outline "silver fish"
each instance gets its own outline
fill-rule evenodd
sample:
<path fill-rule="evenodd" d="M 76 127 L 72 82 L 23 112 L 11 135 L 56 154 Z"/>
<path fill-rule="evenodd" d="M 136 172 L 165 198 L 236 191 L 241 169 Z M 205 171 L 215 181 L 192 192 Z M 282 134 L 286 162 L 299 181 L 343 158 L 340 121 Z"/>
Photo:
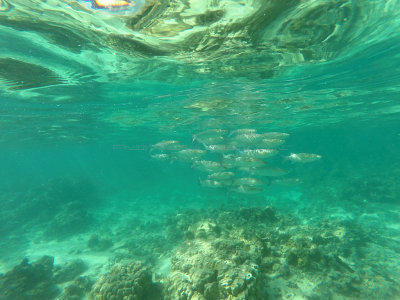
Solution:
<path fill-rule="evenodd" d="M 292 153 L 286 158 L 289 160 L 293 162 L 306 163 L 313 162 L 321 159 L 322 157 L 322 156 L 317 154 L 303 153 Z"/>
<path fill-rule="evenodd" d="M 185 149 L 178 151 L 175 155 L 178 160 L 184 161 L 188 161 L 197 160 L 199 159 L 206 154 L 206 152 L 205 150 L 197 149 Z"/>
<path fill-rule="evenodd" d="M 301 181 L 299 178 L 279 178 L 281 179 L 276 179 L 271 182 L 273 184 L 288 187 L 290 187 L 298 185 L 302 182 Z"/>
<path fill-rule="evenodd" d="M 252 157 L 260 159 L 263 159 L 268 158 L 274 156 L 278 154 L 278 151 L 274 149 L 246 149 L 242 151 L 243 156 Z"/>
<path fill-rule="evenodd" d="M 256 133 L 256 129 L 255 129 L 241 128 L 243 129 L 238 129 L 231 131 L 231 134 L 230 132 L 229 136 L 233 136 L 245 134 L 252 134 Z"/>
<path fill-rule="evenodd" d="M 243 177 L 234 180 L 234 184 L 240 186 L 242 185 L 247 186 L 262 186 L 266 184 L 265 182 L 259 179 L 247 177 Z"/>
<path fill-rule="evenodd" d="M 154 150 L 154 149 L 159 150 L 174 151 L 182 149 L 183 147 L 180 143 L 179 141 L 173 140 L 168 140 L 166 141 L 162 141 L 152 146 L 151 149 Z"/>
<path fill-rule="evenodd" d="M 219 129 L 211 129 L 193 135 L 193 141 L 197 141 L 201 143 L 208 144 L 214 144 L 221 143 L 224 141 L 224 137 L 227 133 L 227 130 Z"/>
<path fill-rule="evenodd" d="M 232 154 L 226 154 L 228 155 L 223 155 L 222 160 L 222 165 L 227 168 L 231 168 L 235 167 L 235 161 L 236 155 Z"/>
<path fill-rule="evenodd" d="M 151 158 L 159 161 L 165 161 L 170 159 L 171 158 L 169 154 L 161 153 L 159 154 L 157 154 L 151 155 Z"/>
<path fill-rule="evenodd" d="M 239 146 L 243 147 L 253 145 L 262 140 L 263 139 L 263 135 L 261 134 L 253 133 L 249 133 L 247 134 L 240 134 L 235 136 L 231 138 L 231 142 L 230 142 L 232 145 Z"/>
<path fill-rule="evenodd" d="M 254 167 L 261 167 L 267 164 L 263 161 L 257 158 L 246 156 L 239 156 L 232 154 L 227 154 L 229 155 L 224 155 L 222 159 L 222 165 L 226 167 L 227 168 L 238 168 L 245 167 L 249 168 Z"/>
<path fill-rule="evenodd" d="M 231 190 L 238 193 L 245 194 L 256 194 L 261 193 L 265 190 L 263 188 L 256 186 L 242 185 L 238 185 L 240 186 L 234 186 Z"/>
<path fill-rule="evenodd" d="M 213 173 L 224 171 L 226 169 L 220 163 L 212 161 L 200 160 L 202 161 L 194 161 L 192 166 L 197 169 L 204 172 Z"/>
<path fill-rule="evenodd" d="M 285 143 L 285 140 L 279 139 L 263 139 L 256 144 L 262 147 L 269 148 L 275 148 Z"/>
<path fill-rule="evenodd" d="M 263 161 L 259 159 L 253 157 L 239 156 L 234 159 L 233 164 L 236 167 L 254 167 L 254 168 L 258 167 L 262 167 L 266 165 L 267 164 Z"/>
<path fill-rule="evenodd" d="M 288 137 L 289 137 L 289 135 L 288 133 L 278 132 L 266 132 L 268 133 L 263 133 L 264 138 L 269 139 L 284 139 Z"/>
<path fill-rule="evenodd" d="M 216 172 L 218 173 L 209 174 L 207 178 L 211 180 L 227 180 L 233 178 L 235 174 L 232 172 Z"/>
<path fill-rule="evenodd" d="M 210 151 L 218 153 L 222 153 L 234 150 L 235 148 L 235 147 L 228 145 L 221 144 L 217 144 L 215 145 L 205 145 L 205 149 Z"/>
<path fill-rule="evenodd" d="M 216 137 L 212 137 L 200 138 L 196 138 L 196 140 L 205 146 L 209 145 L 213 145 L 222 144 L 226 142 L 225 138 L 223 136 L 220 136 Z"/>
<path fill-rule="evenodd" d="M 230 182 L 224 181 L 220 181 L 207 179 L 205 180 L 200 180 L 200 184 L 205 187 L 216 188 L 222 188 L 230 185 Z"/>

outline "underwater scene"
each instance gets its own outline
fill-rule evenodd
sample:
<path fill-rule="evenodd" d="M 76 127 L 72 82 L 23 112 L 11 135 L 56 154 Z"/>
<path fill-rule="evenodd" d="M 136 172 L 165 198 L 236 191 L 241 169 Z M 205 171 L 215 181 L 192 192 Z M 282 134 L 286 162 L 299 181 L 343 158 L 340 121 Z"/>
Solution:
<path fill-rule="evenodd" d="M 400 300 L 400 0 L 20 0 L 0 0 L 0 300 Z"/>

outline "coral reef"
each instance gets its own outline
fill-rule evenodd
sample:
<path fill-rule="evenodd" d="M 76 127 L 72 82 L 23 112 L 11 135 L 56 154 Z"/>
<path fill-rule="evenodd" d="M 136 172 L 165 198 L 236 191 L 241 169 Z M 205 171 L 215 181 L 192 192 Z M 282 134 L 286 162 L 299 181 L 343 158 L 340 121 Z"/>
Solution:
<path fill-rule="evenodd" d="M 172 258 L 171 271 L 166 281 L 167 295 L 165 299 L 177 299 L 181 300 L 192 299 L 258 299 L 258 289 L 262 282 L 259 277 L 258 265 L 254 262 L 260 260 L 260 251 L 253 249 L 245 242 L 219 239 L 213 242 L 202 240 L 187 243 L 178 250 Z"/>
<path fill-rule="evenodd" d="M 31 264 L 26 260 L 5 274 L 0 276 L 0 300 L 38 299 L 76 300 L 80 299 L 103 300 L 113 299 L 150 300 L 218 300 L 239 299 L 246 300 L 269 299 L 380 299 L 397 300 L 400 295 L 400 267 L 397 262 L 400 253 L 395 228 L 388 229 L 379 225 L 377 215 L 363 214 L 357 218 L 322 217 L 318 220 L 306 222 L 291 215 L 279 213 L 270 206 L 264 208 L 214 209 L 183 212 L 153 222 L 134 220 L 113 233 L 113 239 L 118 241 L 108 262 L 111 268 L 109 272 L 103 275 L 93 284 L 93 273 L 81 277 L 87 266 L 82 260 L 72 260 L 60 266 L 53 266 L 53 258 L 47 256 Z M 89 239 L 95 246 L 103 240 L 98 234 Z M 400 219 L 399 215 L 392 211 L 391 218 L 397 223 Z"/>
<path fill-rule="evenodd" d="M 88 293 L 89 293 L 91 288 L 93 284 L 92 280 L 88 277 L 78 277 L 78 278 L 65 288 L 63 294 L 58 297 L 57 300 L 79 300 L 84 299 L 84 296 Z"/>
<path fill-rule="evenodd" d="M 69 262 L 61 266 L 55 266 L 53 271 L 54 275 L 54 281 L 57 283 L 62 283 L 74 280 L 77 277 L 83 273 L 87 270 L 87 267 L 85 263 L 80 259 L 76 259 Z"/>
<path fill-rule="evenodd" d="M 89 277 L 77 277 L 87 269 L 86 264 L 81 260 L 77 259 L 66 263 L 62 266 L 54 265 L 54 258 L 50 256 L 44 256 L 31 264 L 26 258 L 18 265 L 5 274 L 0 276 L 0 300 L 48 300 L 52 299 L 65 300 L 79 300 L 83 298 L 88 291 L 89 293 L 92 283 Z M 71 282 L 71 284 L 64 288 L 64 292 L 60 295 L 61 289 L 56 285 Z"/>
<path fill-rule="evenodd" d="M 120 265 L 116 266 L 108 273 L 101 276 L 94 285 L 90 294 L 90 299 L 95 300 L 143 300 L 152 299 L 156 300 L 159 295 L 156 294 L 158 290 L 152 282 L 152 273 L 141 263 L 137 262 L 133 262 L 126 265 Z"/>
<path fill-rule="evenodd" d="M 0 214 L 0 221 L 6 225 L 0 231 L 9 232 L 15 231 L 19 229 L 30 230 L 39 226 L 47 239 L 58 239 L 68 237 L 72 235 L 80 233 L 88 229 L 94 220 L 89 210 L 100 202 L 97 186 L 89 180 L 81 177 L 71 179 L 66 177 L 47 180 L 40 184 L 36 184 L 25 192 L 5 192 L 2 198 L 4 205 Z"/>
<path fill-rule="evenodd" d="M 66 204 L 60 211 L 60 212 L 53 217 L 46 232 L 47 236 L 52 238 L 61 239 L 72 235 L 81 233 L 85 231 L 92 225 L 94 220 L 92 215 L 88 211 L 81 203 L 76 201 Z"/>
<path fill-rule="evenodd" d="M 59 291 L 54 282 L 53 277 L 53 266 L 54 258 L 49 256 L 44 256 L 40 259 L 30 264 L 28 259 L 24 259 L 21 263 L 5 274 L 0 276 L 0 299 L 5 300 L 42 300 L 53 299 L 59 292 Z"/>
<path fill-rule="evenodd" d="M 245 208 L 238 210 L 201 212 L 202 219 L 194 218 L 191 213 L 185 218 L 184 213 L 169 221 L 170 231 L 173 226 L 171 220 L 176 220 L 176 227 L 184 231 L 185 240 L 171 258 L 171 272 L 164 282 L 166 299 L 326 299 L 340 298 L 353 299 L 373 299 L 373 293 L 379 293 L 382 299 L 395 299 L 400 295 L 399 282 L 394 275 L 400 271 L 395 268 L 390 271 L 380 263 L 384 252 L 376 243 L 380 241 L 378 230 L 367 228 L 357 221 L 320 220 L 319 224 L 311 225 L 302 223 L 292 216 L 277 214 L 271 207 L 261 208 Z M 374 255 L 367 254 L 375 251 Z M 193 218 L 193 222 L 187 221 Z"/>
<path fill-rule="evenodd" d="M 119 228 L 115 232 L 112 239 L 119 242 L 113 247 L 113 256 L 109 259 L 115 264 L 117 263 L 122 264 L 127 263 L 132 260 L 140 260 L 147 266 L 154 266 L 154 265 L 160 257 L 169 256 L 172 251 L 182 239 L 176 236 L 182 237 L 184 232 L 176 232 L 170 235 L 166 233 L 168 227 L 169 229 L 168 221 L 159 221 L 161 220 L 147 221 L 143 222 L 137 218 L 131 220 L 126 222 Z M 177 227 L 172 225 L 171 232 Z"/>
<path fill-rule="evenodd" d="M 93 234 L 89 239 L 87 243 L 87 247 L 92 250 L 95 251 L 104 251 L 108 249 L 113 246 L 113 243 L 111 239 L 107 238 L 100 238 L 99 235 L 95 234 Z"/>
<path fill-rule="evenodd" d="M 186 241 L 177 250 L 171 259 L 171 271 L 164 283 L 166 299 L 179 299 L 183 300 L 190 299 L 262 299 L 262 288 L 265 283 L 263 274 L 259 273 L 259 265 L 262 260 L 262 242 L 249 238 L 248 233 L 240 226 L 247 222 L 258 220 L 265 226 L 271 225 L 277 221 L 275 214 L 270 208 L 260 210 L 243 209 L 238 212 L 211 212 L 212 217 L 193 222 L 193 224 L 188 224 L 184 234 Z M 177 226 L 182 227 L 185 222 L 181 221 L 183 214 L 180 219 L 176 218 Z"/>
<path fill-rule="evenodd" d="M 367 201 L 371 202 L 385 203 L 400 204 L 400 188 L 396 181 L 400 172 L 387 171 L 380 173 L 370 174 L 357 178 L 352 178 L 344 183 L 342 188 L 340 197 L 348 201 L 358 203 Z"/>

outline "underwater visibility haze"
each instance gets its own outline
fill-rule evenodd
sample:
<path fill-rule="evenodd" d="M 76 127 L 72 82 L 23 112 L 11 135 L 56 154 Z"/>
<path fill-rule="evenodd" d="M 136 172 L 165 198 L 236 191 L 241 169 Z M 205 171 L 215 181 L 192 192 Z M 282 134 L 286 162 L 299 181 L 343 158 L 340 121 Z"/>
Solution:
<path fill-rule="evenodd" d="M 400 299 L 400 0 L 72 0 L 0 0 L 0 300 L 288 300 Z"/>

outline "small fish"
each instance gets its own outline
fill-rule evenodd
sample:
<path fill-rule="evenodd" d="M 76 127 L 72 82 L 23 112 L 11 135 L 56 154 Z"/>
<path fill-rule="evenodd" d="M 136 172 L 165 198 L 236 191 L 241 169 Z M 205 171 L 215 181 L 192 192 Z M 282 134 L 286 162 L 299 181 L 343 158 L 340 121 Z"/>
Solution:
<path fill-rule="evenodd" d="M 236 155 L 232 154 L 225 154 L 227 155 L 223 155 L 222 160 L 222 165 L 227 168 L 231 168 L 235 167 L 235 161 Z"/>
<path fill-rule="evenodd" d="M 278 151 L 274 149 L 246 149 L 242 151 L 243 156 L 252 157 L 260 159 L 263 159 L 268 158 L 274 156 L 278 154 Z"/>
<path fill-rule="evenodd" d="M 285 140 L 279 139 L 263 139 L 256 144 L 258 145 L 267 148 L 275 148 L 285 143 Z"/>
<path fill-rule="evenodd" d="M 214 137 L 198 138 L 194 139 L 199 142 L 205 146 L 210 145 L 215 145 L 222 144 L 226 142 L 225 138 L 223 136 L 217 136 L 219 137 Z"/>
<path fill-rule="evenodd" d="M 230 185 L 230 183 L 225 181 L 220 181 L 207 179 L 205 180 L 200 180 L 200 184 L 205 187 L 216 188 L 222 188 Z"/>
<path fill-rule="evenodd" d="M 231 190 L 235 192 L 237 192 L 243 194 L 256 194 L 261 193 L 265 190 L 263 188 L 256 186 L 242 185 L 238 185 L 240 186 L 234 186 Z"/>
<path fill-rule="evenodd" d="M 249 133 L 247 134 L 240 134 L 233 137 L 232 136 L 231 143 L 232 145 L 241 146 L 246 146 L 253 145 L 263 139 L 263 135 L 261 134 L 253 133 Z"/>
<path fill-rule="evenodd" d="M 239 178 L 234 180 L 234 184 L 240 186 L 262 186 L 266 184 L 265 182 L 259 179 L 247 177 L 242 177 L 244 178 Z"/>
<path fill-rule="evenodd" d="M 159 161 L 165 161 L 170 159 L 171 158 L 169 154 L 161 153 L 159 154 L 157 154 L 151 155 L 151 159 L 152 158 Z"/>
<path fill-rule="evenodd" d="M 283 178 L 279 179 L 276 179 L 271 182 L 273 184 L 279 185 L 281 186 L 290 187 L 298 185 L 302 182 L 299 178 Z"/>
<path fill-rule="evenodd" d="M 245 167 L 249 167 L 247 168 L 254 167 L 260 167 L 265 165 L 267 164 L 263 161 L 257 158 L 245 156 L 239 156 L 232 154 L 228 154 L 230 155 L 224 155 L 222 159 L 222 165 L 228 168 L 233 168 L 238 167 L 236 168 Z"/>
<path fill-rule="evenodd" d="M 218 173 L 209 174 L 207 178 L 211 180 L 228 180 L 234 177 L 235 174 L 232 172 L 216 172 Z"/>
<path fill-rule="evenodd" d="M 156 144 L 151 147 L 152 151 L 154 149 L 172 151 L 180 150 L 183 146 L 181 145 L 179 141 L 173 140 L 169 140 L 165 141 L 162 141 Z"/>
<path fill-rule="evenodd" d="M 306 163 L 313 162 L 321 159 L 322 157 L 322 156 L 317 154 L 303 153 L 291 153 L 290 155 L 286 157 L 289 160 L 293 162 Z"/>
<path fill-rule="evenodd" d="M 235 167 L 254 167 L 254 168 L 258 167 L 262 167 L 267 164 L 263 161 L 257 158 L 252 157 L 240 156 L 235 158 L 233 163 Z"/>
<path fill-rule="evenodd" d="M 273 177 L 277 177 L 285 175 L 289 174 L 288 173 L 288 171 L 280 168 L 265 167 L 263 168 L 253 168 L 249 170 L 250 174 L 261 176 Z"/>
<path fill-rule="evenodd" d="M 207 150 L 218 153 L 222 153 L 230 151 L 235 150 L 235 147 L 228 145 L 226 145 L 222 144 L 222 145 L 217 144 L 215 145 L 206 145 L 204 146 L 206 150 Z"/>
<path fill-rule="evenodd" d="M 223 139 L 226 134 L 227 134 L 227 130 L 219 129 L 211 129 L 193 135 L 193 141 L 198 141 L 200 142 L 209 141 L 213 139 Z"/>
<path fill-rule="evenodd" d="M 288 137 L 289 137 L 289 135 L 288 133 L 278 132 L 266 132 L 268 133 L 263 133 L 264 138 L 269 139 L 284 139 Z"/>
<path fill-rule="evenodd" d="M 175 155 L 178 160 L 184 161 L 188 161 L 197 160 L 199 159 L 206 154 L 206 152 L 205 150 L 197 149 L 185 149 L 178 151 Z"/>
<path fill-rule="evenodd" d="M 214 173 L 223 171 L 226 169 L 220 163 L 212 161 L 200 160 L 202 161 L 194 161 L 192 166 L 197 169 L 204 172 L 210 173 Z"/>
<path fill-rule="evenodd" d="M 237 129 L 230 132 L 229 136 L 233 136 L 245 134 L 252 134 L 256 133 L 256 129 L 252 129 L 245 128 L 241 129 Z"/>

